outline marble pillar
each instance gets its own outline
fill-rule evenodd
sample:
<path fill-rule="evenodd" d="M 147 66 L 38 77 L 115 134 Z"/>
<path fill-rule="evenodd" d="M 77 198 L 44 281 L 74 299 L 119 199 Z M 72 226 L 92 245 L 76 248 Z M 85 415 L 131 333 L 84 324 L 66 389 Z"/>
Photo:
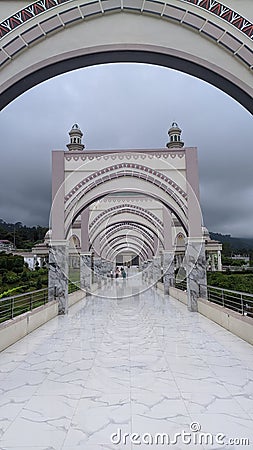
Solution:
<path fill-rule="evenodd" d="M 103 279 L 106 283 L 110 278 L 110 274 L 112 270 L 113 272 L 113 264 L 112 262 L 105 259 L 102 259 L 101 262 L 101 279 Z"/>
<path fill-rule="evenodd" d="M 68 245 L 66 241 L 60 241 L 55 243 L 52 241 L 49 250 L 49 266 L 48 281 L 49 301 L 58 300 L 58 314 L 66 314 L 68 311 L 68 260 Z"/>
<path fill-rule="evenodd" d="M 91 252 L 86 252 L 88 253 L 81 253 L 80 256 L 80 288 L 86 291 L 86 295 L 90 295 L 91 289 L 91 277 L 92 273 L 91 262 L 92 256 Z"/>
<path fill-rule="evenodd" d="M 153 259 L 153 281 L 157 286 L 157 282 L 160 281 L 161 277 L 161 256 L 154 256 Z"/>
<path fill-rule="evenodd" d="M 148 260 L 148 278 L 147 280 L 149 284 L 152 284 L 153 282 L 153 269 L 154 265 L 153 263 L 153 259 L 151 260 L 152 259 Z"/>
<path fill-rule="evenodd" d="M 212 272 L 216 271 L 216 267 L 215 254 L 212 253 L 211 256 L 211 271 L 214 271 Z"/>
<path fill-rule="evenodd" d="M 198 305 L 197 300 L 199 297 L 206 298 L 207 294 L 206 262 L 205 251 L 205 242 L 200 238 L 188 238 L 187 243 L 185 259 L 186 261 L 187 285 L 188 304 L 188 308 L 190 311 L 197 312 L 198 310 Z"/>
<path fill-rule="evenodd" d="M 222 265 L 221 252 L 219 249 L 217 253 L 218 261 L 218 271 L 222 271 Z"/>
<path fill-rule="evenodd" d="M 147 277 L 148 273 L 147 269 L 148 265 L 148 261 L 144 261 L 142 265 L 142 278 L 143 282 L 147 282 Z"/>
<path fill-rule="evenodd" d="M 98 283 L 98 288 L 100 288 L 102 284 L 103 268 L 103 263 L 102 258 L 98 257 L 94 257 L 94 282 L 97 283 Z"/>
<path fill-rule="evenodd" d="M 164 292 L 165 294 L 169 294 L 169 289 L 170 287 L 174 286 L 175 282 L 174 277 L 174 252 L 172 251 L 164 251 L 163 254 L 163 272 Z"/>

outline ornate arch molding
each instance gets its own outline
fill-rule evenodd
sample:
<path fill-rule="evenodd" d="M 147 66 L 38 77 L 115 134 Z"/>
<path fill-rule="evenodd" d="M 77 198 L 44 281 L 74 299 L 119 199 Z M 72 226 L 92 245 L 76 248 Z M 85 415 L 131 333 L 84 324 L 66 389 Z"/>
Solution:
<path fill-rule="evenodd" d="M 117 222 L 109 226 L 107 230 L 108 234 L 110 232 L 115 233 L 121 230 L 122 229 L 126 229 L 135 230 L 145 235 L 149 241 L 153 240 L 153 235 L 155 235 L 163 248 L 163 243 L 157 231 L 147 227 L 145 224 L 145 227 L 142 223 L 135 221 L 136 222 L 129 221 L 125 221 L 123 222 Z M 98 236 L 97 234 L 93 239 L 92 243 L 93 242 L 94 242 Z M 90 247 L 90 249 L 92 245 L 91 243 Z"/>
<path fill-rule="evenodd" d="M 180 186 L 179 186 L 171 179 L 164 174 L 149 167 L 135 163 L 131 163 L 121 162 L 104 168 L 92 174 L 81 181 L 65 196 L 65 202 L 66 208 L 65 219 L 72 214 L 79 200 L 94 189 L 113 180 L 124 177 L 124 178 L 128 177 L 140 180 L 143 180 L 159 188 L 164 193 L 168 195 L 176 204 L 179 210 L 187 218 L 187 208 L 185 202 L 187 199 L 187 195 Z"/>
<path fill-rule="evenodd" d="M 141 213 L 148 214 L 150 218 L 152 218 L 156 223 L 160 225 L 161 230 L 163 226 L 163 222 L 154 214 L 146 209 L 141 207 L 137 205 L 133 205 L 129 203 L 122 203 L 120 204 L 112 207 L 102 212 L 95 217 L 90 223 L 89 227 L 92 229 L 93 227 L 100 219 L 109 214 L 112 213 L 111 215 L 117 214 L 119 210 L 121 214 L 122 211 L 130 212 L 134 212 L 137 211 Z"/>
<path fill-rule="evenodd" d="M 200 15 L 202 10 L 208 11 L 210 14 L 222 19 L 253 40 L 253 24 L 239 13 L 218 1 L 210 0 L 180 0 L 183 6 L 179 7 L 171 5 L 161 0 L 135 0 L 135 2 L 127 0 L 103 0 L 91 1 L 78 6 L 71 6 L 72 0 L 39 0 L 29 5 L 13 14 L 0 23 L 0 38 L 4 37 L 12 31 L 35 17 L 39 16 L 50 10 L 57 13 L 57 7 L 61 6 L 66 3 L 70 7 L 59 13 L 63 21 L 56 23 L 53 29 L 56 29 L 73 22 L 79 20 L 92 16 L 109 12 L 127 10 L 157 15 L 179 21 L 180 20 L 176 12 L 179 11 L 185 12 L 183 5 L 188 3 L 197 7 L 196 14 L 197 18 L 197 11 Z M 194 27 L 194 23 L 190 22 L 190 17 L 183 19 L 182 23 Z"/>
<path fill-rule="evenodd" d="M 126 204 L 120 204 L 102 212 L 96 216 L 96 217 L 91 223 L 89 227 L 90 231 L 91 239 L 92 241 L 92 234 L 96 232 L 97 229 L 101 226 L 104 221 L 109 219 L 115 216 L 128 213 L 143 217 L 149 222 L 156 226 L 162 235 L 163 233 L 163 224 L 161 220 L 154 214 L 143 208 L 136 205 Z"/>
<path fill-rule="evenodd" d="M 181 26 L 186 27 L 211 40 L 220 47 L 221 46 L 233 56 L 249 68 L 253 69 L 253 52 L 252 48 L 253 34 L 253 23 L 221 2 L 213 0 L 178 0 L 178 4 L 172 1 L 158 0 L 108 0 L 80 1 L 78 5 L 71 0 L 39 0 L 24 8 L 1 22 L 0 27 L 0 45 L 2 41 L 0 52 L 0 67 L 10 62 L 21 52 L 27 51 L 32 45 L 61 30 L 73 24 L 82 22 L 94 17 L 104 16 L 110 13 L 131 12 L 155 17 L 160 20 L 174 22 Z M 227 75 L 218 74 L 217 70 L 221 68 L 206 68 L 202 61 L 194 62 L 186 55 L 177 57 L 161 55 L 150 52 L 118 51 L 111 52 L 107 49 L 104 53 L 96 50 L 87 55 L 72 56 L 65 54 L 55 60 L 44 60 L 41 66 L 31 67 L 27 73 L 20 73 L 18 77 L 7 83 L 2 92 L 0 105 L 0 109 L 28 89 L 49 78 L 74 69 L 95 64 L 111 62 L 138 62 L 156 64 L 182 71 L 204 80 L 223 90 L 252 112 L 251 90 L 249 86 L 239 86 L 237 81 Z"/>
<path fill-rule="evenodd" d="M 154 240 L 149 238 L 149 237 L 146 233 L 144 234 L 137 230 L 132 228 L 131 231 L 133 231 L 137 233 L 138 234 L 131 234 L 130 236 L 126 234 L 127 229 L 123 227 L 121 229 L 115 230 L 114 230 L 106 236 L 102 243 L 100 249 L 102 253 L 104 250 L 109 244 L 120 236 L 128 237 L 131 241 L 132 238 L 138 240 L 142 240 L 143 244 L 147 245 L 151 249 L 151 251 L 154 246 Z M 122 231 L 124 234 L 118 234 L 116 233 L 121 233 Z M 140 233 L 142 237 L 139 236 Z"/>
<path fill-rule="evenodd" d="M 154 232 L 152 235 L 152 229 L 149 233 L 146 229 L 145 225 L 140 223 L 138 227 L 138 222 L 133 222 L 127 221 L 129 222 L 123 222 L 122 225 L 118 225 L 122 223 L 118 221 L 115 227 L 114 223 L 109 229 L 105 229 L 104 235 L 102 237 L 101 242 L 104 246 L 104 242 L 116 233 L 122 230 L 125 230 L 130 229 L 131 231 L 135 231 L 145 237 L 149 243 L 153 244 L 154 242 Z"/>
<path fill-rule="evenodd" d="M 65 216 L 65 227 L 64 236 L 68 236 L 71 226 L 82 212 L 84 210 L 89 207 L 95 202 L 102 199 L 108 195 L 119 191 L 114 189 L 97 193 L 96 193 L 84 203 L 78 205 L 77 210 L 73 212 L 72 216 L 67 220 Z M 158 196 L 157 193 L 146 193 L 147 196 L 157 201 L 160 201 L 162 205 L 163 205 L 172 213 L 173 213 L 176 218 L 183 228 L 187 236 L 189 231 L 188 228 L 188 222 L 187 218 L 179 213 L 173 206 L 170 202 L 165 199 Z M 126 190 L 124 189 L 120 192 L 129 194 L 129 192 L 135 192 L 134 189 Z M 156 234 L 159 240 L 161 240 L 156 230 L 155 234 Z M 153 232 L 155 230 L 150 230 Z M 93 238 L 96 239 L 96 237 Z"/>
<path fill-rule="evenodd" d="M 120 244 L 116 245 L 113 247 L 113 251 L 109 254 L 107 255 L 106 259 L 112 259 L 116 256 L 122 252 L 129 250 L 137 254 L 135 255 L 139 255 L 141 256 L 143 260 L 148 259 L 148 252 L 142 248 L 141 248 L 137 245 L 139 244 L 133 243 L 127 248 L 129 249 L 125 249 L 124 244 Z"/>
<path fill-rule="evenodd" d="M 148 254 L 148 248 L 152 254 L 153 252 L 153 250 L 151 246 L 146 242 L 142 240 L 141 239 L 140 237 L 136 236 L 131 236 L 131 238 L 128 243 L 130 245 L 136 243 L 134 244 L 138 244 L 138 247 L 146 251 L 144 252 Z M 101 251 L 101 255 L 105 249 L 106 250 L 105 255 L 106 259 L 110 253 L 110 250 L 114 248 L 120 244 L 127 236 L 127 235 L 122 234 L 124 235 L 120 235 L 113 238 L 107 243 L 110 244 L 109 248 L 106 248 L 106 247 L 102 250 Z"/>

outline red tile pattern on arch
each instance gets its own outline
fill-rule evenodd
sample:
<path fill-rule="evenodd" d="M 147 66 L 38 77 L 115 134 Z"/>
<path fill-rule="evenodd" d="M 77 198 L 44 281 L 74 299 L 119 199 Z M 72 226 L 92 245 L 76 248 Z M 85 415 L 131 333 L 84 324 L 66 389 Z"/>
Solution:
<path fill-rule="evenodd" d="M 181 0 L 182 2 L 189 3 L 198 7 L 198 8 L 206 10 L 226 21 L 238 29 L 248 37 L 253 40 L 253 23 L 249 22 L 247 19 L 229 7 L 218 1 L 210 0 Z M 71 2 L 68 0 L 39 0 L 20 10 L 0 23 L 0 39 L 16 28 L 32 18 L 41 14 L 44 12 L 64 3 Z M 88 5 L 95 2 L 91 2 L 84 5 Z M 148 10 L 150 14 L 152 11 Z M 158 3 L 154 0 L 154 3 Z"/>

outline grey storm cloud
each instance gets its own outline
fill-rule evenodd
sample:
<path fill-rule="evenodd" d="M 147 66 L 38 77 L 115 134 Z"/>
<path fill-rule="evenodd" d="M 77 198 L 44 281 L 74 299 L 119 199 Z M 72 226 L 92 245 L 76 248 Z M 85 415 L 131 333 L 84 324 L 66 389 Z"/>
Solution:
<path fill-rule="evenodd" d="M 84 143 L 88 149 L 163 148 L 168 140 L 167 131 L 172 121 L 176 120 L 183 130 L 182 137 L 186 146 L 197 146 L 199 162 L 201 202 L 205 224 L 211 231 L 231 234 L 235 236 L 253 237 L 253 160 L 252 137 L 252 116 L 236 102 L 221 91 L 195 78 L 173 70 L 149 65 L 135 64 L 110 64 L 82 69 L 59 76 L 35 87 L 18 98 L 2 111 L 0 119 L 1 151 L 0 202 L 0 218 L 9 221 L 21 221 L 28 225 L 48 225 L 51 197 L 51 150 L 56 149 L 64 149 L 68 139 L 68 133 L 73 123 L 77 122 L 84 133 Z"/>

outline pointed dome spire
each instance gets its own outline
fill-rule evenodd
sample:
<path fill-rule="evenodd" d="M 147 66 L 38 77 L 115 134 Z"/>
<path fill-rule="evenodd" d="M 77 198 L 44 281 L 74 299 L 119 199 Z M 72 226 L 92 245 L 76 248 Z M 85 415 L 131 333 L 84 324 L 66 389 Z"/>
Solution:
<path fill-rule="evenodd" d="M 82 140 L 83 134 L 79 126 L 75 123 L 72 127 L 69 133 L 70 138 L 70 142 L 67 145 L 68 150 L 71 151 L 81 151 L 83 150 L 85 146 L 82 144 Z"/>
<path fill-rule="evenodd" d="M 181 130 L 176 122 L 173 122 L 169 130 L 168 129 L 169 141 L 166 145 L 169 148 L 181 148 L 184 146 L 184 142 L 182 141 L 181 140 L 181 134 L 182 130 Z"/>

